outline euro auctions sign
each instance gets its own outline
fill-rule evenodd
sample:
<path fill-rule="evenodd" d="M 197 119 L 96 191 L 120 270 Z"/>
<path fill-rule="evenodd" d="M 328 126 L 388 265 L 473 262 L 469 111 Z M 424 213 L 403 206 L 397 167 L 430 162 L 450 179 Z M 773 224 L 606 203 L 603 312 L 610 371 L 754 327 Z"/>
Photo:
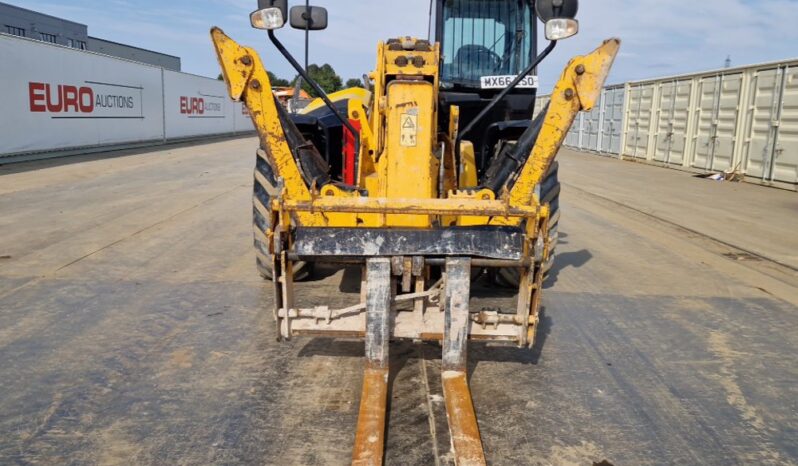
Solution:
<path fill-rule="evenodd" d="M 251 122 L 239 113 L 242 104 L 229 102 L 225 84 L 215 79 L 167 70 L 161 68 L 30 39 L 0 33 L 0 96 L 4 111 L 0 112 L 0 160 L 8 155 L 102 147 L 120 144 L 138 144 L 192 137 L 252 130 Z"/>
<path fill-rule="evenodd" d="M 232 132 L 235 131 L 235 106 L 228 97 L 225 82 L 214 79 L 167 70 L 163 70 L 164 110 L 166 138 L 171 139 Z"/>
<path fill-rule="evenodd" d="M 84 81 L 80 83 L 68 83 L 33 81 L 28 81 L 28 91 L 29 111 L 33 113 L 46 113 L 53 119 L 144 119 L 143 106 L 143 87 L 135 84 L 115 82 Z"/>
<path fill-rule="evenodd" d="M 196 96 L 180 96 L 179 101 L 179 113 L 185 115 L 189 118 L 225 118 L 224 111 L 224 97 L 215 95 L 203 94 L 198 92 Z"/>

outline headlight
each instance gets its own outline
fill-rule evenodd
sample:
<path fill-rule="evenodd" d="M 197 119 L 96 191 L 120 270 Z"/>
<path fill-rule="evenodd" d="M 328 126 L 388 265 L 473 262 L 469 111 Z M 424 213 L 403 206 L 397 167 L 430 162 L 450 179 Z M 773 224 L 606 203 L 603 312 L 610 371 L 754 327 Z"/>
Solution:
<path fill-rule="evenodd" d="M 574 19 L 562 18 L 554 18 L 549 20 L 545 24 L 545 36 L 547 40 L 557 40 L 566 39 L 578 33 L 578 21 Z"/>
<path fill-rule="evenodd" d="M 254 11 L 250 16 L 251 24 L 253 28 L 270 30 L 282 28 L 284 25 L 284 19 L 280 8 L 273 7 L 271 8 L 266 8 Z"/>

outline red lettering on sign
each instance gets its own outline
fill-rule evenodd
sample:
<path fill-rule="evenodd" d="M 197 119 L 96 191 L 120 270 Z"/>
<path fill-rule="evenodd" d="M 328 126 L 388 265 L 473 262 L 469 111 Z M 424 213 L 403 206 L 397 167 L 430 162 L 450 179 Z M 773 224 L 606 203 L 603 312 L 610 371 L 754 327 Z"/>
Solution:
<path fill-rule="evenodd" d="M 45 91 L 45 87 L 44 83 L 29 82 L 29 94 L 30 112 L 45 112 L 46 108 L 43 102 L 45 99 L 44 94 L 39 91 Z"/>
<path fill-rule="evenodd" d="M 55 96 L 57 100 L 55 104 L 53 103 L 52 98 L 52 94 L 50 84 L 45 84 L 46 93 L 47 99 L 47 110 L 50 112 L 61 112 L 63 105 L 61 96 L 62 94 L 62 86 L 60 85 L 57 86 L 57 92 Z"/>
<path fill-rule="evenodd" d="M 194 114 L 204 114 L 205 107 L 204 104 L 204 99 L 200 98 L 181 96 L 180 99 L 180 113 L 183 114 L 193 115 Z"/>
<path fill-rule="evenodd" d="M 86 113 L 92 113 L 94 106 L 94 99 L 93 90 L 88 87 L 80 87 L 78 93 L 78 101 L 79 107 L 81 112 Z"/>
<path fill-rule="evenodd" d="M 63 85 L 63 110 L 68 113 L 70 107 L 74 107 L 74 111 L 79 112 L 78 99 L 78 92 L 76 86 L 67 85 Z M 61 88 L 61 86 L 58 87 Z"/>
<path fill-rule="evenodd" d="M 96 105 L 107 108 L 134 108 L 133 97 L 113 94 L 95 96 L 94 89 L 89 86 L 79 86 L 63 84 L 58 85 L 39 82 L 29 82 L 29 106 L 31 112 L 40 112 L 63 113 L 67 112 L 86 113 L 93 113 Z M 190 112 L 189 104 L 181 99 L 181 113 L 185 109 L 186 113 Z"/>

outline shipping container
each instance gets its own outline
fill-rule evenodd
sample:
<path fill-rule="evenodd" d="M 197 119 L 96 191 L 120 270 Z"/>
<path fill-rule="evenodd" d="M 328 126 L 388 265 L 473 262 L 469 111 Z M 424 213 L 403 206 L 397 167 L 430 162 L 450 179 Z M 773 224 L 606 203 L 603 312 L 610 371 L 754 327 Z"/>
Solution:
<path fill-rule="evenodd" d="M 598 151 L 599 147 L 600 134 L 601 130 L 601 99 L 603 96 L 603 92 L 598 103 L 589 111 L 583 113 L 583 129 L 584 133 L 582 150 Z"/>
<path fill-rule="evenodd" d="M 798 64 L 758 70 L 752 75 L 746 113 L 744 161 L 746 174 L 766 182 L 776 181 L 794 183 L 798 180 Z"/>
<path fill-rule="evenodd" d="M 548 105 L 550 98 L 548 94 L 543 96 L 537 96 L 536 98 L 534 110 L 532 118 L 536 118 L 541 111 Z"/>
<path fill-rule="evenodd" d="M 632 83 L 627 90 L 627 101 L 625 115 L 625 141 L 622 154 L 628 156 L 644 159 L 649 158 L 649 154 L 654 98 L 654 94 L 656 87 L 654 83 Z"/>
<path fill-rule="evenodd" d="M 601 128 L 601 141 L 598 150 L 599 152 L 611 154 L 618 154 L 620 149 L 623 125 L 624 95 L 625 91 L 623 86 L 605 88 L 603 92 L 601 106 L 602 117 Z"/>
<path fill-rule="evenodd" d="M 690 111 L 690 101 L 692 86 L 692 80 L 691 79 L 666 81 L 659 85 L 658 100 L 655 113 L 656 126 L 655 143 L 653 160 L 670 164 L 682 165 L 687 145 L 688 123 Z"/>
<path fill-rule="evenodd" d="M 742 73 L 735 73 L 701 77 L 698 82 L 698 94 L 695 109 L 696 115 L 694 119 L 695 123 L 691 135 L 693 142 L 693 148 L 690 159 L 690 166 L 707 171 L 720 171 L 740 168 L 733 165 L 733 158 L 736 144 L 738 140 L 737 127 L 742 94 Z"/>
<path fill-rule="evenodd" d="M 746 180 L 798 188 L 798 59 L 625 83 L 604 88 L 597 107 L 589 112 L 580 112 L 565 139 L 565 145 L 579 149 L 618 155 L 700 172 L 735 172 L 745 175 Z"/>

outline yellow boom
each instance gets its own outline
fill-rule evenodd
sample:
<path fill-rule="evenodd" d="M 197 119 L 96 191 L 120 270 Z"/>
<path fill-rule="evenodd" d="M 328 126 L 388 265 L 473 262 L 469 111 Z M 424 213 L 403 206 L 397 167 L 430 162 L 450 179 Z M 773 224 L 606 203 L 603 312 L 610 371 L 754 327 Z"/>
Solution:
<path fill-rule="evenodd" d="M 302 335 L 365 338 L 366 366 L 352 464 L 382 464 L 388 369 L 388 343 L 390 339 L 440 340 L 443 347 L 443 387 L 456 464 L 486 464 L 466 376 L 466 343 L 468 339 L 508 342 L 531 347 L 535 338 L 545 264 L 549 255 L 549 205 L 535 194 L 578 112 L 594 106 L 619 46 L 618 39 L 610 39 L 588 55 L 572 58 L 557 82 L 531 153 L 517 155 L 523 162 L 510 182 L 495 190 L 478 184 L 472 142 L 463 141 L 458 151 L 452 146 L 457 139 L 459 108 L 449 108 L 450 121 L 439 125 L 439 44 L 407 37 L 378 44 L 376 69 L 369 75 L 372 93 L 348 92 L 346 117 L 361 129 L 353 186 L 334 181 L 320 168 L 325 166 L 313 144 L 305 140 L 272 95 L 271 83 L 256 51 L 238 44 L 216 27 L 210 33 L 231 98 L 245 102 L 260 140 L 256 186 L 270 186 L 268 195 L 255 190 L 256 216 L 261 224 L 255 236 L 261 235 L 258 253 L 271 269 L 275 295 L 274 315 L 281 339 Z M 364 288 L 361 301 L 343 309 L 295 307 L 293 296 L 294 271 L 302 264 L 315 261 L 361 263 Z M 518 302 L 515 312 L 471 311 L 468 306 L 471 270 L 483 267 L 515 268 L 519 271 Z M 435 279 L 437 268 L 443 270 L 443 279 Z"/>

